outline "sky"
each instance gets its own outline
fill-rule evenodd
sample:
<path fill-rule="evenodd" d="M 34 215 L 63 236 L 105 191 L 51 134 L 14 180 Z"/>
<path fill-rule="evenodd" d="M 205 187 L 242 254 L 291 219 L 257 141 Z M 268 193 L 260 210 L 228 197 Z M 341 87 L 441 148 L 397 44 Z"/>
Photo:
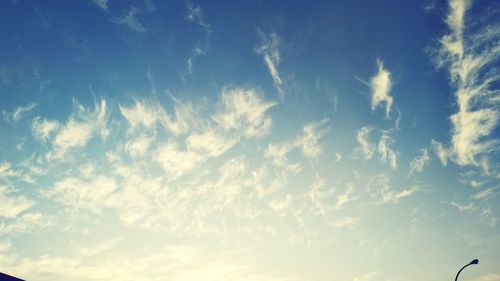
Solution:
<path fill-rule="evenodd" d="M 28 280 L 181 281 L 388 281 L 451 280 L 460 268 L 476 257 L 481 261 L 463 271 L 461 280 L 500 281 L 500 142 L 500 2 L 493 0 L 210 1 L 190 0 L 105 0 L 51 1 L 7 0 L 0 2 L 0 250 L 0 271 Z"/>

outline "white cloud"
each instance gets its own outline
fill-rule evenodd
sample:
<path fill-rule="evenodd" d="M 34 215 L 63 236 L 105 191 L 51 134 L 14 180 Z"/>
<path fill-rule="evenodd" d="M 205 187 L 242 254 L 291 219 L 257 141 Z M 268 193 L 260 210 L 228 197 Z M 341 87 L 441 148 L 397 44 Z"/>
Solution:
<path fill-rule="evenodd" d="M 291 171 L 299 168 L 296 172 L 300 171 L 301 167 L 299 163 L 291 164 L 288 163 L 287 154 L 296 149 L 300 149 L 303 155 L 309 158 L 317 158 L 323 150 L 323 145 L 319 143 L 319 140 L 327 134 L 330 128 L 325 126 L 329 119 L 325 118 L 325 119 L 310 122 L 304 125 L 302 132 L 293 139 L 278 144 L 270 143 L 265 152 L 265 157 L 271 159 L 274 165 L 286 167 Z"/>
<path fill-rule="evenodd" d="M 37 104 L 30 104 L 28 105 L 23 107 L 23 106 L 18 107 L 13 113 L 12 116 L 13 120 L 17 122 L 18 121 L 21 119 L 23 114 L 28 112 L 32 110 L 36 105 Z"/>
<path fill-rule="evenodd" d="M 388 131 L 384 130 L 383 129 L 379 142 L 378 147 L 378 151 L 381 163 L 389 163 L 390 167 L 394 170 L 398 169 L 397 168 L 397 159 L 396 154 L 390 147 L 390 145 L 394 142 Z"/>
<path fill-rule="evenodd" d="M 25 106 L 18 106 L 12 113 L 5 111 L 2 112 L 5 118 L 9 120 L 10 119 L 15 122 L 17 122 L 22 118 L 24 114 L 29 112 L 38 104 L 33 103 Z"/>
<path fill-rule="evenodd" d="M 137 16 L 137 15 L 142 11 L 135 7 L 130 7 L 130 10 L 123 17 L 119 18 L 115 18 L 111 20 L 114 23 L 122 24 L 127 26 L 130 30 L 135 31 L 133 32 L 143 33 L 147 31 L 147 29 L 142 25 Z"/>
<path fill-rule="evenodd" d="M 343 218 L 338 218 L 333 220 L 329 222 L 329 225 L 333 226 L 335 228 L 351 228 L 358 224 L 361 219 L 357 217 L 345 217 Z"/>
<path fill-rule="evenodd" d="M 37 229 L 45 228 L 51 226 L 53 223 L 51 218 L 47 216 L 40 213 L 22 213 L 14 219 L 7 221 L 0 222 L 0 235 L 5 234 L 10 235 L 14 233 L 27 232 Z"/>
<path fill-rule="evenodd" d="M 436 58 L 437 65 L 441 67 L 448 67 L 454 89 L 458 111 L 450 117 L 453 127 L 451 141 L 451 150 L 454 161 L 461 166 L 470 165 L 487 169 L 487 154 L 496 148 L 497 140 L 489 137 L 497 126 L 499 117 L 498 106 L 499 102 L 497 89 L 491 87 L 500 80 L 499 72 L 494 66 L 500 58 L 500 46 L 498 42 L 500 31 L 496 26 L 483 26 L 483 22 L 470 18 L 466 18 L 467 12 L 471 7 L 472 1 L 466 0 L 449 0 L 449 11 L 446 21 L 450 32 L 442 37 L 440 41 L 441 45 Z M 470 22 L 471 30 L 466 24 Z"/>
<path fill-rule="evenodd" d="M 141 157 L 145 155 L 148 150 L 154 139 L 154 137 L 151 137 L 145 134 L 143 134 L 133 139 L 128 141 L 125 145 L 125 149 L 129 154 L 131 156 L 136 158 L 137 157 Z"/>
<path fill-rule="evenodd" d="M 61 129 L 55 137 L 52 143 L 55 146 L 64 149 L 76 147 L 82 147 L 86 145 L 88 141 L 92 136 L 93 129 L 91 124 L 83 122 L 79 122 L 71 118 Z"/>
<path fill-rule="evenodd" d="M 92 0 L 95 5 L 97 5 L 97 6 L 105 11 L 108 11 L 108 0 Z"/>
<path fill-rule="evenodd" d="M 500 280 L 500 272 L 496 272 L 498 273 L 490 273 L 482 275 L 472 280 L 475 281 L 495 281 Z"/>
<path fill-rule="evenodd" d="M 302 151 L 305 156 L 309 158 L 315 158 L 319 156 L 323 149 L 323 145 L 319 144 L 319 139 L 326 135 L 329 130 L 329 127 L 325 128 L 321 128 L 328 122 L 328 118 L 325 118 L 319 121 L 314 121 L 309 123 L 304 126 L 303 131 L 303 135 L 299 136 L 296 142 L 298 146 Z"/>
<path fill-rule="evenodd" d="M 212 29 L 211 25 L 206 22 L 204 16 L 203 11 L 199 5 L 195 5 L 190 1 L 186 1 L 186 5 L 188 12 L 186 18 L 189 22 L 193 22 L 197 24 L 203 31 L 204 39 L 202 43 L 198 43 L 193 49 L 190 56 L 187 61 L 187 69 L 189 74 L 193 74 L 193 64 L 196 57 L 206 54 L 208 50 L 210 42 L 211 35 L 212 33 Z"/>
<path fill-rule="evenodd" d="M 371 108 L 373 112 L 377 107 L 383 103 L 385 103 L 385 108 L 386 116 L 388 119 L 392 107 L 393 99 L 390 93 L 392 85 L 391 78 L 391 74 L 388 70 L 384 68 L 383 62 L 379 59 L 377 59 L 377 66 L 378 70 L 376 75 L 371 79 L 370 84 L 372 92 L 371 101 Z"/>
<path fill-rule="evenodd" d="M 375 278 L 381 274 L 378 272 L 373 272 L 365 274 L 364 274 L 353 279 L 353 281 L 372 281 L 377 279 Z"/>
<path fill-rule="evenodd" d="M 186 143 L 189 149 L 205 154 L 206 153 L 212 156 L 217 156 L 225 152 L 234 146 L 238 140 L 232 136 L 228 136 L 222 131 L 218 129 L 210 129 L 203 132 L 191 134 L 186 140 Z"/>
<path fill-rule="evenodd" d="M 479 200 L 484 200 L 492 198 L 495 194 L 495 189 L 491 188 L 487 188 L 487 189 L 480 191 L 471 196 L 472 199 Z"/>
<path fill-rule="evenodd" d="M 260 137 L 268 133 L 272 123 L 271 117 L 267 116 L 266 113 L 269 109 L 277 104 L 274 102 L 265 102 L 254 89 L 228 88 L 224 88 L 221 93 L 220 100 L 220 110 L 211 118 L 215 121 L 225 130 L 235 130 L 245 137 L 250 138 Z"/>
<path fill-rule="evenodd" d="M 371 143 L 369 139 L 369 135 L 373 128 L 369 127 L 362 127 L 358 132 L 356 138 L 358 143 L 360 144 L 362 153 L 363 153 L 365 159 L 371 159 L 375 151 L 375 145 Z"/>
<path fill-rule="evenodd" d="M 134 106 L 130 107 L 123 106 L 119 105 L 120 111 L 123 116 L 128 122 L 132 131 L 140 127 L 144 127 L 148 129 L 152 129 L 155 124 L 161 119 L 164 114 L 164 109 L 158 106 L 149 105 L 144 102 L 139 101 L 135 101 Z"/>
<path fill-rule="evenodd" d="M 84 210 L 96 213 L 98 213 L 105 207 L 111 206 L 111 195 L 118 187 L 116 180 L 108 176 L 97 176 L 88 180 L 84 180 L 76 177 L 67 177 L 56 182 L 50 190 L 44 191 L 42 193 L 56 201 L 73 209 L 78 210 Z"/>
<path fill-rule="evenodd" d="M 263 56 L 263 59 L 273 80 L 275 86 L 281 98 L 283 98 L 284 93 L 282 87 L 283 82 L 278 72 L 277 67 L 280 63 L 280 53 L 279 46 L 281 41 L 278 35 L 274 32 L 269 35 L 269 37 L 259 30 L 258 33 L 261 38 L 262 43 L 255 48 L 255 51 L 259 54 Z"/>
<path fill-rule="evenodd" d="M 15 170 L 12 169 L 12 167 L 11 163 L 4 161 L 2 162 L 0 162 L 0 179 L 10 177 L 17 177 L 21 175 L 21 174 L 19 171 Z"/>
<path fill-rule="evenodd" d="M 402 199 L 410 196 L 414 194 L 419 190 L 417 186 L 412 186 L 402 190 L 396 190 L 391 186 L 390 182 L 390 178 L 386 175 L 382 174 L 370 178 L 367 189 L 371 197 L 373 197 L 377 204 L 397 204 Z"/>
<path fill-rule="evenodd" d="M 155 154 L 154 159 L 157 163 L 159 163 L 168 174 L 174 178 L 176 178 L 182 175 L 187 172 L 192 170 L 197 167 L 207 159 L 207 158 L 200 154 L 194 151 L 190 150 L 181 150 L 176 143 L 172 142 L 167 142 L 159 147 Z"/>
<path fill-rule="evenodd" d="M 461 212 L 471 212 L 475 209 L 475 205 L 474 207 L 473 203 L 466 204 L 462 204 L 455 202 L 452 201 L 451 204 L 453 206 L 459 210 Z"/>
<path fill-rule="evenodd" d="M 13 194 L 4 186 L 0 186 L 0 205 L 2 206 L 0 209 L 0 218 L 14 218 L 21 213 L 30 209 L 34 204 L 34 202 L 28 199 L 23 196 L 17 196 Z"/>
<path fill-rule="evenodd" d="M 203 120 L 198 113 L 202 110 L 201 109 L 191 104 L 183 102 L 175 97 L 171 97 L 173 101 L 174 107 L 175 119 L 171 116 L 163 111 L 162 109 L 158 109 L 158 114 L 161 118 L 162 123 L 169 131 L 175 135 L 185 134 L 194 130 L 205 130 L 209 126 L 207 121 Z"/>
<path fill-rule="evenodd" d="M 48 140 L 51 135 L 60 127 L 60 123 L 57 121 L 53 120 L 49 120 L 39 117 L 37 117 L 33 119 L 32 126 L 32 132 L 34 136 L 38 139 L 42 141 L 44 141 Z"/>
<path fill-rule="evenodd" d="M 399 192 L 390 191 L 386 191 L 382 192 L 383 199 L 383 203 L 398 203 L 400 199 L 410 196 L 416 192 L 417 191 L 417 187 L 410 187 L 410 188 L 403 190 Z"/>
<path fill-rule="evenodd" d="M 443 146 L 443 144 L 434 140 L 432 140 L 431 143 L 431 145 L 434 151 L 438 157 L 440 161 L 443 166 L 446 166 L 448 161 L 449 156 L 449 152 L 448 149 Z"/>
<path fill-rule="evenodd" d="M 342 158 L 342 154 L 340 153 L 335 153 L 335 162 L 339 162 Z"/>
<path fill-rule="evenodd" d="M 45 133 L 50 135 L 52 131 L 57 130 L 57 132 L 51 142 L 53 146 L 54 150 L 48 154 L 48 158 L 63 158 L 69 150 L 85 147 L 91 138 L 97 133 L 99 133 L 102 139 L 106 139 L 109 134 L 109 131 L 106 126 L 107 118 L 107 105 L 105 100 L 101 100 L 100 104 L 95 104 L 94 112 L 87 108 L 85 108 L 76 101 L 74 101 L 74 111 L 72 115 L 69 119 L 63 126 L 59 126 L 55 123 L 36 123 L 34 130 L 43 137 Z M 59 127 L 59 129 L 53 128 L 50 127 Z"/>
<path fill-rule="evenodd" d="M 351 184 L 349 184 L 345 192 L 337 197 L 337 202 L 335 206 L 336 209 L 342 209 L 344 205 L 351 201 L 355 200 L 356 198 L 350 195 L 354 192 L 354 186 Z"/>
<path fill-rule="evenodd" d="M 427 149 L 423 148 L 425 149 L 421 149 L 421 155 L 412 160 L 410 164 L 410 170 L 409 175 L 413 175 L 416 172 L 422 172 L 423 168 L 429 163 L 430 158 L 429 158 Z"/>
<path fill-rule="evenodd" d="M 274 143 L 269 144 L 265 153 L 266 157 L 271 159 L 274 165 L 281 166 L 286 165 L 288 161 L 287 158 L 287 154 L 292 151 L 295 147 L 294 143 L 292 142 L 288 143 L 287 141 L 287 143 L 277 144 L 272 144 Z"/>

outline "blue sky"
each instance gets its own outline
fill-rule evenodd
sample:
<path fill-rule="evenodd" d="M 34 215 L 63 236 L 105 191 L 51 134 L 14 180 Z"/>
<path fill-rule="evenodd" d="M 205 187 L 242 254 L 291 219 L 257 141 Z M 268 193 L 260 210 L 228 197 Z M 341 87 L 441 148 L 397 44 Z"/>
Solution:
<path fill-rule="evenodd" d="M 385 281 L 450 280 L 461 266 L 478 257 L 480 265 L 466 269 L 461 278 L 478 281 L 500 281 L 499 189 L 500 47 L 500 6 L 497 1 L 476 0 L 370 1 L 153 1 L 84 0 L 80 1 L 1 1 L 0 15 L 0 271 L 31 280 L 190 280 L 278 281 L 285 280 Z"/>

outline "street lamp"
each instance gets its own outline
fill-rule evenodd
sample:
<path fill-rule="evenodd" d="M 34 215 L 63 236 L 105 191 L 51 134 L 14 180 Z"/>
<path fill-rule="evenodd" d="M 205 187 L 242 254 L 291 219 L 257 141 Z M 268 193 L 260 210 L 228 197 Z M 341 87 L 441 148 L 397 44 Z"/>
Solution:
<path fill-rule="evenodd" d="M 474 264 L 478 264 L 479 262 L 479 260 L 477 259 L 472 260 L 469 264 L 468 264 L 462 267 L 458 272 L 455 278 L 455 281 L 459 280 L 458 279 L 458 277 L 462 270 L 466 268 L 466 267 Z"/>

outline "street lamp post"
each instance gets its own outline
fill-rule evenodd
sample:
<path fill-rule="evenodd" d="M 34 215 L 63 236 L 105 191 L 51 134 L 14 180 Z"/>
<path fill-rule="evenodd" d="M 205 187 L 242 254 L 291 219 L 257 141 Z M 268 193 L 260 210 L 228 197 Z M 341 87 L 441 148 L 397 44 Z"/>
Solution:
<path fill-rule="evenodd" d="M 479 262 L 479 260 L 477 259 L 472 260 L 469 264 L 468 264 L 462 267 L 458 272 L 455 278 L 455 281 L 459 280 L 458 279 L 458 277 L 462 270 L 466 268 L 466 267 L 474 264 L 478 264 Z"/>

